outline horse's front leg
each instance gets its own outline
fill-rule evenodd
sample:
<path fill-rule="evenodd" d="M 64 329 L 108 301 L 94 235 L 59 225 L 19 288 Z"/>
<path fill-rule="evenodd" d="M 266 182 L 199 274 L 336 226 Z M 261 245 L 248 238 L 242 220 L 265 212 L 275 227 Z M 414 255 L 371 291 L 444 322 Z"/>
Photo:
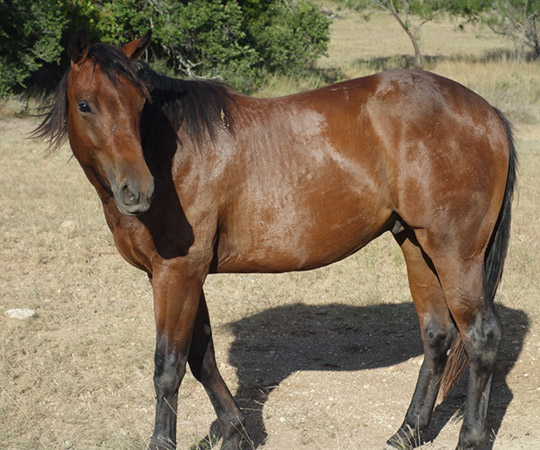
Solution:
<path fill-rule="evenodd" d="M 221 428 L 223 436 L 222 450 L 237 450 L 241 448 L 241 442 L 245 436 L 244 416 L 222 378 L 216 363 L 209 316 L 203 291 L 201 294 L 199 308 L 192 335 L 192 340 L 188 358 L 188 362 L 195 377 L 204 387 L 207 392 L 216 412 Z"/>
<path fill-rule="evenodd" d="M 176 448 L 176 434 L 178 390 L 186 370 L 186 364 L 191 343 L 194 324 L 197 314 L 203 281 L 206 274 L 194 274 L 192 270 L 187 270 L 183 267 L 175 267 L 171 266 L 155 272 L 152 280 L 156 329 L 157 334 L 156 341 L 154 383 L 156 394 L 156 411 L 154 432 L 149 446 L 153 450 L 167 450 Z"/>

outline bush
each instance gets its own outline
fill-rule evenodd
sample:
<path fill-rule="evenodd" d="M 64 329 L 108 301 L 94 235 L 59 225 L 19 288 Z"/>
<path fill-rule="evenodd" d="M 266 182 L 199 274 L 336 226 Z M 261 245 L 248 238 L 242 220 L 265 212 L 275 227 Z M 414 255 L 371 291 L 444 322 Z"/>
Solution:
<path fill-rule="evenodd" d="M 305 75 L 307 70 L 311 68 L 315 60 L 326 52 L 329 39 L 329 19 L 325 16 L 312 4 L 305 2 L 293 6 L 282 0 L 271 4 L 266 13 L 259 16 L 247 25 L 255 47 L 259 53 L 266 69 L 273 73 L 277 72 L 288 75 Z"/>
<path fill-rule="evenodd" d="M 189 76 L 220 77 L 236 83 L 237 87 L 247 89 L 257 79 L 257 66 L 259 59 L 256 50 L 247 44 L 242 10 L 236 1 L 222 2 L 218 0 L 194 0 L 186 4 L 179 6 L 173 1 L 167 13 L 156 14 L 153 50 L 156 56 L 165 60 L 174 72 Z"/>
<path fill-rule="evenodd" d="M 59 3 L 43 0 L 38 0 L 31 2 L 24 0 L 15 0 L 8 2 L 0 0 L 0 98 L 12 93 L 15 87 L 25 87 L 25 82 L 31 74 L 37 71 L 46 63 L 59 63 L 62 48 L 60 43 L 63 30 L 66 24 L 66 18 L 62 7 Z"/>
<path fill-rule="evenodd" d="M 329 39 L 329 19 L 313 5 L 307 2 L 291 3 L 286 0 L 113 0 L 96 2 L 89 0 L 39 0 L 32 2 L 17 0 L 8 3 L 0 0 L 0 97 L 25 87 L 28 80 L 42 80 L 46 73 L 54 73 L 57 80 L 68 62 L 62 52 L 74 31 L 79 28 L 86 28 L 93 39 L 111 43 L 125 43 L 142 35 L 152 28 L 153 36 L 150 57 L 171 74 L 198 77 L 221 77 L 241 90 L 248 91 L 256 86 L 267 73 L 281 73 L 291 75 L 302 75 L 309 69 L 316 58 L 325 53 Z"/>

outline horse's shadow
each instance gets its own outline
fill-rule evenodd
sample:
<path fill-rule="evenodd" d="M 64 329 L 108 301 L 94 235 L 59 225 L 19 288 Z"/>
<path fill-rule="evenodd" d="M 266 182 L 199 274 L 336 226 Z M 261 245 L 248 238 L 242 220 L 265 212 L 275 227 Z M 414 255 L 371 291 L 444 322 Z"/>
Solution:
<path fill-rule="evenodd" d="M 262 411 L 270 393 L 286 378 L 297 371 L 353 371 L 391 366 L 423 353 L 422 344 L 413 303 L 400 303 L 358 307 L 338 304 L 312 306 L 301 304 L 296 304 L 270 309 L 227 325 L 232 331 L 235 337 L 229 353 L 229 361 L 237 370 L 239 385 L 236 397 L 246 416 L 246 433 L 249 437 L 249 447 L 256 448 L 264 443 L 267 436 Z M 515 363 L 521 351 L 524 338 L 529 328 L 529 320 L 524 312 L 498 305 L 498 312 L 505 326 L 505 338 L 501 346 L 494 382 L 488 427 L 494 432 L 487 449 L 491 447 L 513 395 L 504 380 Z M 446 400 L 436 407 L 428 440 L 435 438 L 450 419 L 464 405 L 466 374 Z M 205 439 L 216 440 L 220 437 L 215 422 L 210 433 Z"/>
<path fill-rule="evenodd" d="M 263 419 L 262 409 L 270 394 L 285 378 L 298 371 L 353 371 L 388 366 L 401 362 L 422 353 L 422 345 L 413 304 L 408 303 L 395 305 L 377 305 L 366 307 L 359 307 L 337 304 L 311 306 L 303 304 L 296 304 L 270 309 L 230 324 L 235 338 L 229 353 L 229 363 L 236 367 L 239 385 L 236 398 L 246 415 L 247 429 L 252 446 L 256 447 L 264 443 L 267 435 Z"/>

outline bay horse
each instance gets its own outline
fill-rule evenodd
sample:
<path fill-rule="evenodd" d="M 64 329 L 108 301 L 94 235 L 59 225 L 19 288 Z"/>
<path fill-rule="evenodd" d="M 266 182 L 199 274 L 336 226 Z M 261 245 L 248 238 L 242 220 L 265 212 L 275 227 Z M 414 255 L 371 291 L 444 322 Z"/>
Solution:
<path fill-rule="evenodd" d="M 503 329 L 492 304 L 502 271 L 509 240 L 512 196 L 516 177 L 516 156 L 510 126 L 501 113 L 466 87 L 435 74 L 417 70 L 391 71 L 280 98 L 262 99 L 244 96 L 217 82 L 174 79 L 157 74 L 138 59 L 150 42 L 150 33 L 119 48 L 103 44 L 90 45 L 84 32 L 77 32 L 67 48 L 72 64 L 57 88 L 55 104 L 34 133 L 36 137 L 47 139 L 54 149 L 68 137 L 72 151 L 99 196 L 118 251 L 130 263 L 147 273 L 153 290 L 156 330 L 155 371 L 156 410 L 154 431 L 149 444 L 152 449 L 175 448 L 177 395 L 187 364 L 208 393 L 223 432 L 222 449 L 238 449 L 242 446 L 243 415 L 217 369 L 203 284 L 209 273 L 280 272 L 314 269 L 349 256 L 386 231 L 391 232 L 403 251 L 412 295 L 419 321 L 425 354 L 412 400 L 400 429 L 386 442 L 389 447 L 412 448 L 428 427 L 439 390 L 447 391 L 467 362 L 471 370 L 458 449 L 480 449 L 487 436 L 486 418 L 495 361 Z"/>

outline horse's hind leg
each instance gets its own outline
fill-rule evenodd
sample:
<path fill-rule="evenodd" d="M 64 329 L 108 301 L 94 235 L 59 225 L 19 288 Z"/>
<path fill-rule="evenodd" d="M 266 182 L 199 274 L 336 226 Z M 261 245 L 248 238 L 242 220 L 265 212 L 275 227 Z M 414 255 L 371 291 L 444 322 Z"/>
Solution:
<path fill-rule="evenodd" d="M 387 442 L 388 446 L 399 448 L 413 448 L 421 444 L 422 435 L 426 431 L 431 419 L 432 413 L 439 389 L 441 377 L 447 358 L 447 352 L 455 335 L 456 330 L 445 302 L 443 293 L 437 276 L 429 258 L 422 250 L 418 243 L 412 230 L 407 228 L 396 236 L 396 240 L 401 247 L 405 258 L 411 292 L 419 320 L 424 344 L 424 360 L 421 367 L 415 391 L 404 421 L 400 428 Z"/>
<path fill-rule="evenodd" d="M 188 357 L 188 362 L 195 377 L 204 387 L 214 407 L 222 430 L 223 437 L 222 450 L 239 450 L 244 430 L 244 422 L 243 415 L 222 378 L 216 364 L 211 330 L 208 312 L 204 294 L 202 292 Z"/>
<path fill-rule="evenodd" d="M 457 326 L 466 352 L 469 359 L 469 384 L 458 448 L 463 449 L 478 449 L 483 446 L 487 434 L 486 419 L 492 379 L 498 348 L 502 335 L 502 328 L 494 308 L 492 299 L 487 297 L 486 283 L 483 252 L 473 253 L 467 258 L 447 247 L 446 240 L 439 242 L 425 231 L 423 235 L 417 235 L 425 251 L 431 255 L 439 277 L 447 305 Z M 476 248 L 480 247 L 481 240 L 469 240 Z"/>
<path fill-rule="evenodd" d="M 492 302 L 485 297 L 483 260 L 464 264 L 456 270 L 452 269 L 449 274 L 442 273 L 441 278 L 448 304 L 458 326 L 469 360 L 470 367 L 468 392 L 464 412 L 463 424 L 460 433 L 459 448 L 466 449 L 477 449 L 483 445 L 487 434 L 486 419 L 491 387 L 493 372 L 496 361 L 498 347 L 502 336 L 502 327 L 496 313 Z"/>

